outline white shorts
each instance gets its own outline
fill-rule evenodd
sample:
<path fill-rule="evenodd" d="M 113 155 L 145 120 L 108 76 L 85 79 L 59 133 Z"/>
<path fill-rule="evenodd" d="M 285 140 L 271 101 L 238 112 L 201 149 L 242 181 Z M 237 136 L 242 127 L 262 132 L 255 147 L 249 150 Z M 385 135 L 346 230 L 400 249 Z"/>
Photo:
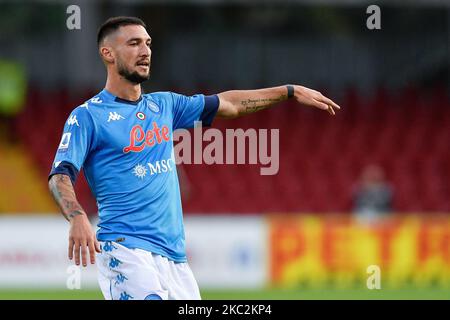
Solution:
<path fill-rule="evenodd" d="M 197 283 L 190 268 L 187 263 L 176 263 L 167 259 L 168 258 L 140 249 L 129 249 L 113 241 L 100 242 L 102 250 L 97 256 L 97 264 L 99 285 L 106 300 L 200 300 L 201 298 Z"/>

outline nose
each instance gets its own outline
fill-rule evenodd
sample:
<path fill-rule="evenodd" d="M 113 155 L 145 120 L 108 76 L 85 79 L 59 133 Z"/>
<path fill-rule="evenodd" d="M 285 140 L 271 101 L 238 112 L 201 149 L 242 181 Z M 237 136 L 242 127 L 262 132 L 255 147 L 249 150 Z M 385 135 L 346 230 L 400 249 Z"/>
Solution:
<path fill-rule="evenodd" d="M 142 57 L 149 57 L 151 54 L 151 49 L 145 44 L 143 44 L 142 48 L 141 46 L 140 55 Z"/>

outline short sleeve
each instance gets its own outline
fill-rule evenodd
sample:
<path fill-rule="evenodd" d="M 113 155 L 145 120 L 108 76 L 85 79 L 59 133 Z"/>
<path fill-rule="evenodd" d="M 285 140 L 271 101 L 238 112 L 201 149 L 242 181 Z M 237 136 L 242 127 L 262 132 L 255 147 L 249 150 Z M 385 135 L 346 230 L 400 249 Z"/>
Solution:
<path fill-rule="evenodd" d="M 219 100 L 217 96 L 205 96 L 202 94 L 198 94 L 191 96 L 187 96 L 175 93 L 171 93 L 173 100 L 173 129 L 175 130 L 181 128 L 190 128 L 194 127 L 194 121 L 202 121 L 202 126 L 209 126 L 211 125 L 219 105 Z"/>
<path fill-rule="evenodd" d="M 70 115 L 66 121 L 58 148 L 55 156 L 50 175 L 57 173 L 58 167 L 61 163 L 69 163 L 73 165 L 77 171 L 80 171 L 83 165 L 88 153 L 92 148 L 94 144 L 94 122 L 86 107 L 77 107 Z"/>

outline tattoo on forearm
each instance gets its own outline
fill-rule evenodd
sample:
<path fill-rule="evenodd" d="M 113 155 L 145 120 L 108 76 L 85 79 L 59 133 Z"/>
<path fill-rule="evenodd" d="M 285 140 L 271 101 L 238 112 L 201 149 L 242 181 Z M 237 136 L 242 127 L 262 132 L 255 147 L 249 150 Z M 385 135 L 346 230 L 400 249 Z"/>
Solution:
<path fill-rule="evenodd" d="M 82 215 L 84 213 L 78 210 L 77 210 L 72 212 L 68 215 L 70 219 L 71 218 L 72 218 L 78 215 Z"/>
<path fill-rule="evenodd" d="M 49 182 L 49 186 L 50 190 L 64 217 L 69 220 L 76 216 L 84 213 L 84 212 L 77 200 L 75 194 L 70 178 L 67 175 L 57 174 L 51 178 Z"/>
<path fill-rule="evenodd" d="M 249 99 L 243 100 L 242 99 L 241 104 L 245 109 L 245 113 L 251 113 L 259 111 L 264 109 L 268 107 L 273 104 L 283 101 L 287 99 L 287 95 L 281 95 L 281 96 L 277 98 L 255 99 Z"/>

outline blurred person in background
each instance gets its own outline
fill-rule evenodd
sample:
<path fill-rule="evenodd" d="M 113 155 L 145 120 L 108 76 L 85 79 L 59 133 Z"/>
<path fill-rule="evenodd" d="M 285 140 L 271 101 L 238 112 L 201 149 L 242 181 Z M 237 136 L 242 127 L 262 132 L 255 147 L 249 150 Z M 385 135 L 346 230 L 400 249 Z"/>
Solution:
<path fill-rule="evenodd" d="M 359 221 L 367 222 L 376 221 L 378 218 L 387 216 L 392 210 L 393 189 L 391 185 L 386 181 L 385 172 L 379 165 L 372 164 L 363 168 L 360 178 L 360 180 L 355 189 L 353 201 L 353 211 Z"/>

